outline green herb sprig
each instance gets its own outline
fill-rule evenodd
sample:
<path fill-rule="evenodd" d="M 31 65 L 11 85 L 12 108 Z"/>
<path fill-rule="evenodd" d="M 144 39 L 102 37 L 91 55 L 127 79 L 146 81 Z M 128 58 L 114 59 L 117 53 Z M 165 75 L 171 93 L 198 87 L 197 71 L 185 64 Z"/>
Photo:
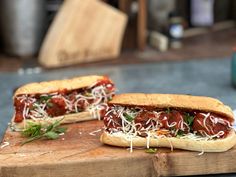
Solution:
<path fill-rule="evenodd" d="M 48 95 L 46 96 L 40 96 L 39 100 L 38 101 L 39 103 L 43 103 L 49 101 L 52 97 L 52 95 Z"/>
<path fill-rule="evenodd" d="M 178 130 L 176 137 L 178 138 L 184 135 L 184 131 L 180 130 Z"/>
<path fill-rule="evenodd" d="M 193 123 L 194 119 L 194 116 L 192 116 L 188 113 L 187 112 L 184 116 L 184 121 L 191 127 Z"/>
<path fill-rule="evenodd" d="M 29 138 L 20 144 L 23 145 L 31 142 L 38 139 L 46 139 L 53 140 L 58 138 L 59 136 L 59 134 L 67 132 L 65 127 L 59 127 L 62 120 L 63 119 L 55 121 L 55 122 L 48 125 L 43 125 L 40 123 L 38 123 L 28 122 L 26 129 L 23 132 L 22 130 L 22 134 L 23 136 Z"/>
<path fill-rule="evenodd" d="M 171 109 L 168 107 L 165 112 L 168 114 L 172 113 L 171 112 Z"/>
<path fill-rule="evenodd" d="M 150 149 L 146 149 L 145 152 L 148 153 L 154 154 L 157 153 L 157 148 L 148 148 Z"/>
<path fill-rule="evenodd" d="M 123 114 L 127 121 L 132 122 L 134 119 L 135 118 L 131 116 L 125 112 L 124 114 L 123 112 Z"/>
<path fill-rule="evenodd" d="M 49 101 L 52 99 L 52 95 L 48 95 L 46 96 L 40 96 L 39 98 L 35 103 L 37 104 L 46 103 L 46 106 L 50 108 L 53 107 L 53 103 Z M 36 107 L 34 104 L 33 105 L 32 109 L 35 109 Z"/>

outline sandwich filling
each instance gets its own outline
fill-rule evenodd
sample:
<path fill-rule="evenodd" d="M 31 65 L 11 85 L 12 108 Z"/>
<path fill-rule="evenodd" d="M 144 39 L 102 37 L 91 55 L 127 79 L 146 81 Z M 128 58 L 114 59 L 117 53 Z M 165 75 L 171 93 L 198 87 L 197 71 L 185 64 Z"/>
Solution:
<path fill-rule="evenodd" d="M 67 90 L 65 89 L 54 92 L 42 94 L 25 94 L 17 95 L 14 99 L 15 115 L 14 122 L 21 122 L 25 119 L 51 118 L 68 114 L 77 113 L 85 111 L 90 111 L 93 115 L 94 118 L 100 119 L 104 114 L 107 107 L 106 102 L 112 99 L 113 95 L 114 97 L 115 89 L 114 84 L 105 76 L 104 79 L 100 80 L 89 87 L 76 89 L 77 90 Z"/>
<path fill-rule="evenodd" d="M 115 105 L 111 105 L 105 115 L 104 120 L 105 127 L 107 132 L 113 135 L 124 136 L 127 140 L 132 141 L 132 138 L 137 137 L 143 137 L 148 139 L 153 138 L 171 137 L 182 138 L 188 138 L 196 140 L 210 140 L 222 138 L 225 138 L 229 133 L 232 128 L 232 123 L 224 117 L 209 112 L 191 111 L 187 111 L 175 109 L 167 109 L 163 110 L 157 109 L 151 109 L 136 107 L 127 107 Z"/>

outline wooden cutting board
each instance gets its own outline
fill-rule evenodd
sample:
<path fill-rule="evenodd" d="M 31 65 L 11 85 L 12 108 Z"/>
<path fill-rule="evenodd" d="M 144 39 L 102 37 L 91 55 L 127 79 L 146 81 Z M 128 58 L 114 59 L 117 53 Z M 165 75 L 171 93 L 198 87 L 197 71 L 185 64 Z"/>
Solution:
<path fill-rule="evenodd" d="M 172 153 L 169 149 L 160 148 L 156 154 L 151 154 L 145 153 L 144 149 L 136 149 L 131 154 L 127 148 L 120 148 L 104 145 L 98 140 L 101 133 L 102 121 L 98 121 L 94 120 L 75 124 L 67 125 L 68 129 L 66 134 L 62 136 L 57 140 L 40 140 L 21 146 L 18 144 L 23 140 L 19 133 L 7 130 L 3 140 L 9 142 L 10 145 L 0 149 L 0 177 L 42 177 L 75 177 L 79 176 L 81 177 L 96 176 L 100 177 L 109 176 L 122 176 L 126 177 L 135 176 L 166 176 L 187 175 L 206 174 L 227 173 L 236 172 L 236 147 L 224 153 L 205 153 L 199 157 L 198 152 L 183 151 L 175 149 Z"/>
<path fill-rule="evenodd" d="M 65 0 L 49 29 L 42 45 L 39 56 L 39 62 L 46 67 L 55 67 L 100 60 L 108 59 L 112 59 L 118 56 L 120 52 L 123 35 L 126 25 L 127 19 L 127 15 L 120 11 L 99 0 Z"/>

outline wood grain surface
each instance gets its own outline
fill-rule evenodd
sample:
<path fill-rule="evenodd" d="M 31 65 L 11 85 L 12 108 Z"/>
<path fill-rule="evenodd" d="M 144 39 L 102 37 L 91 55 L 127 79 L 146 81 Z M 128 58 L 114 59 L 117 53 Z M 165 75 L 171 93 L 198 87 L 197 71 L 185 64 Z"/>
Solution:
<path fill-rule="evenodd" d="M 10 145 L 0 149 L 0 177 L 30 177 L 35 176 L 54 177 L 99 176 L 97 177 L 108 176 L 171 176 L 205 174 L 228 173 L 236 172 L 236 166 L 231 164 L 236 164 L 236 147 L 224 153 L 205 153 L 199 157 L 198 152 L 183 151 L 175 149 L 172 153 L 169 149 L 159 148 L 157 154 L 146 154 L 144 149 L 135 149 L 131 154 L 127 148 L 120 148 L 104 145 L 99 141 L 100 131 L 103 125 L 102 121 L 98 121 L 94 120 L 75 124 L 66 125 L 68 128 L 67 133 L 56 140 L 39 140 L 20 147 L 20 143 L 24 140 L 18 132 L 11 132 L 8 128 L 2 142 L 7 141 Z"/>
<path fill-rule="evenodd" d="M 63 4 L 50 27 L 42 46 L 39 56 L 39 60 L 41 64 L 47 67 L 55 67 L 75 64 L 76 63 L 81 63 L 94 61 L 98 61 L 102 59 L 111 59 L 116 57 L 119 55 L 122 41 L 127 19 L 127 16 L 122 12 L 114 8 L 103 2 L 96 0 L 66 0 Z"/>

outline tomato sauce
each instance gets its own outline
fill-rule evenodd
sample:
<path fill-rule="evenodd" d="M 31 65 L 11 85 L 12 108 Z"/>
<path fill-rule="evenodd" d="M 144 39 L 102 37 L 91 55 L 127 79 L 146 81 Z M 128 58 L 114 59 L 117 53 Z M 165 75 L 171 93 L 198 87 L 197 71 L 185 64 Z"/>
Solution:
<path fill-rule="evenodd" d="M 47 112 L 49 116 L 53 117 L 63 115 L 66 113 L 66 105 L 65 101 L 61 98 L 51 98 L 48 102 L 48 107 L 47 105 L 46 112 Z"/>
<path fill-rule="evenodd" d="M 143 110 L 145 111 L 142 111 L 136 116 L 134 120 L 137 125 L 137 128 L 140 129 L 143 127 L 144 128 L 151 127 L 149 126 L 154 126 L 158 123 L 155 121 L 156 117 L 155 113 L 149 111 Z M 139 126 L 140 125 L 142 126 Z"/>
<path fill-rule="evenodd" d="M 104 123 L 107 128 L 107 130 L 112 129 L 120 129 L 118 128 L 122 126 L 122 119 L 118 116 L 117 112 L 107 112 L 109 113 L 105 114 L 104 119 L 103 118 Z"/>
<path fill-rule="evenodd" d="M 185 133 L 189 133 L 190 129 L 186 123 L 185 124 L 184 117 L 184 113 L 183 113 L 179 111 L 174 110 L 169 112 L 164 112 L 160 114 L 159 119 L 161 125 L 160 128 L 165 128 L 163 129 L 171 130 L 169 129 L 176 131 L 180 130 L 184 132 Z"/>
<path fill-rule="evenodd" d="M 230 130 L 230 128 L 228 124 L 224 121 L 219 122 L 219 121 L 216 120 L 219 119 L 215 114 L 210 114 L 197 113 L 194 118 L 193 125 L 193 131 L 195 131 L 199 134 L 203 135 L 204 136 L 209 135 L 209 136 L 218 134 L 220 131 L 225 132 L 221 135 L 218 136 L 220 137 L 226 137 Z"/>

